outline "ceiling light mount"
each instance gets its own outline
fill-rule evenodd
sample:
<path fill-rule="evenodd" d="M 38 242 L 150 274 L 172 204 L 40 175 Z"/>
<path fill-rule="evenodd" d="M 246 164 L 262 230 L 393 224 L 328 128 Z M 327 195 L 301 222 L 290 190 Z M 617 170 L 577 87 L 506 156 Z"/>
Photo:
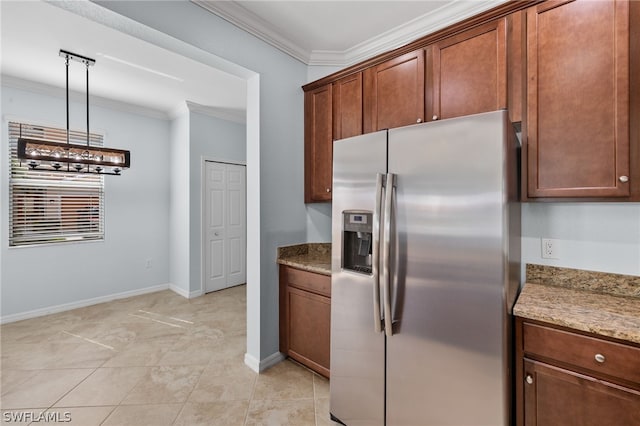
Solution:
<path fill-rule="evenodd" d="M 95 60 L 91 58 L 90 58 L 61 49 L 59 52 L 59 56 L 64 58 L 68 60 L 71 60 L 79 62 L 85 64 L 87 67 L 95 65 Z"/>
<path fill-rule="evenodd" d="M 118 175 L 125 169 L 130 168 L 130 152 L 125 150 L 91 146 L 90 142 L 89 121 L 89 67 L 95 64 L 96 60 L 64 50 L 59 50 L 59 56 L 65 58 L 66 78 L 66 143 L 51 140 L 19 137 L 18 142 L 18 159 L 27 160 L 28 170 L 52 171 L 70 173 L 84 173 Z M 72 144 L 70 140 L 69 119 L 69 69 L 70 61 L 75 61 L 84 64 L 86 68 L 86 145 Z M 63 167 L 61 163 L 67 166 Z"/>

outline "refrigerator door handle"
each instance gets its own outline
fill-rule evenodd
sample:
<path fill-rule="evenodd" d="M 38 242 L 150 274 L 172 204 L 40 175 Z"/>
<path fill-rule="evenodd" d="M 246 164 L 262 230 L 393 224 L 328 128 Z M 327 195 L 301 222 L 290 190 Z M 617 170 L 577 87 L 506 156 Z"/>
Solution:
<path fill-rule="evenodd" d="M 373 290 L 374 331 L 379 334 L 382 330 L 381 306 L 380 299 L 380 270 L 379 266 L 380 258 L 380 224 L 382 208 L 382 204 L 384 177 L 383 173 L 377 173 L 376 180 L 376 194 L 375 209 L 373 213 L 373 229 L 372 266 Z"/>
<path fill-rule="evenodd" d="M 383 235 L 384 233 L 382 256 L 383 281 L 384 313 L 385 334 L 390 338 L 393 334 L 393 324 L 391 302 L 391 285 L 390 260 L 390 248 L 391 240 L 390 235 L 391 229 L 392 197 L 395 186 L 396 175 L 391 173 L 387 173 L 386 180 L 384 211 L 384 224 Z"/>

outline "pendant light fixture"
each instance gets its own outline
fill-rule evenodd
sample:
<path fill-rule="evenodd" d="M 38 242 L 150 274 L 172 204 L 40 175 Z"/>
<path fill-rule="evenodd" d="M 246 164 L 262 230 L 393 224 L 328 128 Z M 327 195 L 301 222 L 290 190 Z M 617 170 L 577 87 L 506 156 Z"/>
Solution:
<path fill-rule="evenodd" d="M 63 50 L 60 50 L 59 55 L 65 59 L 66 75 L 66 142 L 57 142 L 44 139 L 25 138 L 19 137 L 18 142 L 18 159 L 28 161 L 29 170 L 36 170 L 55 171 L 69 173 L 86 173 L 112 175 L 120 175 L 122 170 L 130 168 L 130 152 L 126 150 L 90 146 L 89 117 L 89 67 L 95 64 L 96 60 Z M 70 143 L 69 116 L 69 66 L 70 60 L 82 63 L 86 66 L 86 145 Z"/>

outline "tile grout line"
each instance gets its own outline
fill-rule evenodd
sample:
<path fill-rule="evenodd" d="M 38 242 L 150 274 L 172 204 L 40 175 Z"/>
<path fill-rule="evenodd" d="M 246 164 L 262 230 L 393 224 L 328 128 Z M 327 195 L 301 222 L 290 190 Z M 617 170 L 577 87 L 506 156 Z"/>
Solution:
<path fill-rule="evenodd" d="M 255 388 L 256 390 L 258 380 L 260 376 L 260 373 L 258 373 L 255 378 L 251 394 L 248 403 L 243 424 L 245 426 L 247 425 L 248 417 L 251 405 L 252 402 L 255 395 Z"/>
<path fill-rule="evenodd" d="M 184 402 L 182 402 L 182 406 L 181 408 L 176 415 L 171 424 L 174 425 L 179 418 L 180 418 L 180 414 L 184 411 L 185 407 L 189 400 L 191 396 L 197 387 L 208 365 L 209 364 L 205 365 L 204 365 L 202 370 L 199 375 L 198 378 L 193 387 L 187 396 Z"/>

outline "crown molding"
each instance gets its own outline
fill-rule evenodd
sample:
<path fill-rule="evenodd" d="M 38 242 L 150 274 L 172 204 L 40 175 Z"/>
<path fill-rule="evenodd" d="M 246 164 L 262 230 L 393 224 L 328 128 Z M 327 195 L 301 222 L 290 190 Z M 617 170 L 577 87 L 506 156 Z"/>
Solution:
<path fill-rule="evenodd" d="M 93 95 L 90 95 L 90 99 L 91 105 L 123 112 L 127 113 L 140 115 L 156 119 L 167 120 L 171 117 L 166 112 L 142 106 Z M 65 88 L 50 85 L 9 75 L 3 74 L 0 77 L 0 83 L 2 86 L 29 91 L 40 94 L 61 98 L 65 99 Z M 69 95 L 70 101 L 79 102 L 86 102 L 86 93 L 70 90 Z"/>
<path fill-rule="evenodd" d="M 279 34 L 277 30 L 268 22 L 241 6 L 238 2 L 232 1 L 190 0 L 193 3 L 218 16 L 267 43 L 307 65 L 310 58 L 310 52 L 288 39 Z"/>
<path fill-rule="evenodd" d="M 191 2 L 220 17 L 307 65 L 314 66 L 329 66 L 346 67 L 390 50 L 400 47 L 428 34 L 507 2 L 508 0 L 452 1 L 433 11 L 363 42 L 344 51 L 336 51 L 318 50 L 308 51 L 298 45 L 293 41 L 283 37 L 273 25 L 241 6 L 240 2 L 234 1 L 190 0 Z"/>
<path fill-rule="evenodd" d="M 242 110 L 209 106 L 196 103 L 190 101 L 186 101 L 186 106 L 190 112 L 194 112 L 216 118 L 241 124 L 246 124 L 246 111 Z"/>
<path fill-rule="evenodd" d="M 311 52 L 308 65 L 335 66 L 346 67 L 407 44 L 429 34 L 486 11 L 508 1 L 509 0 L 481 0 L 470 2 L 455 2 L 448 3 L 437 9 L 392 29 L 341 52 L 319 50 Z"/>

